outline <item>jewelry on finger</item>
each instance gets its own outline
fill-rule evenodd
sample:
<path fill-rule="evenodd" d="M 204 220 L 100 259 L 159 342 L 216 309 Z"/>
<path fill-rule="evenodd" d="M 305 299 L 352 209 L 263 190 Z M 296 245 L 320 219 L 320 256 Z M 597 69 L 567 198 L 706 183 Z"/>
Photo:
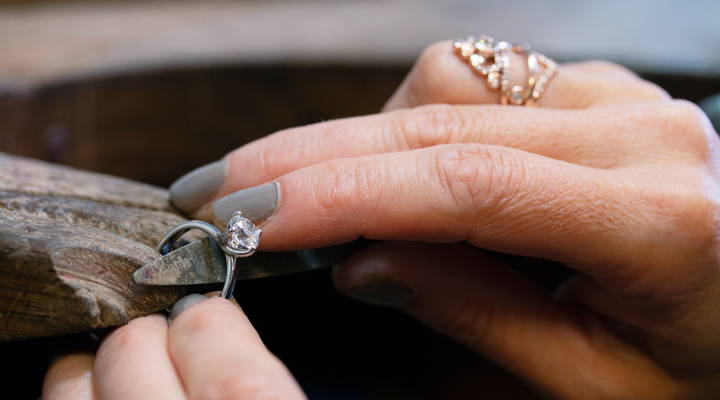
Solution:
<path fill-rule="evenodd" d="M 478 38 L 470 37 L 463 40 L 458 40 L 453 43 L 456 53 L 477 73 L 485 78 L 490 89 L 500 91 L 500 102 L 504 105 L 510 104 L 517 105 L 534 105 L 542 95 L 547 84 L 556 71 L 556 63 L 549 58 L 535 51 L 531 51 L 528 45 L 511 44 L 505 41 L 497 41 L 488 35 L 482 35 Z M 511 85 L 510 78 L 510 56 L 511 52 L 527 58 L 528 77 L 527 86 L 517 85 Z"/>
<path fill-rule="evenodd" d="M 197 229 L 202 231 L 215 241 L 225 254 L 226 264 L 226 276 L 224 285 L 220 297 L 231 299 L 237 276 L 237 259 L 250 256 L 255 253 L 259 244 L 262 230 L 256 227 L 253 222 L 243 216 L 240 211 L 233 213 L 226 226 L 226 230 L 222 232 L 215 226 L 203 221 L 192 220 L 181 224 L 168 231 L 158 245 L 157 250 L 162 256 L 173 250 L 178 239 L 190 230 Z"/>
<path fill-rule="evenodd" d="M 532 52 L 533 58 L 535 58 L 538 65 L 543 67 L 541 68 L 537 68 L 535 76 L 531 76 L 532 82 L 529 80 L 528 84 L 529 94 L 528 98 L 525 101 L 525 105 L 534 105 L 544 92 L 546 85 L 555 73 L 558 65 L 551 59 L 537 52 Z"/>

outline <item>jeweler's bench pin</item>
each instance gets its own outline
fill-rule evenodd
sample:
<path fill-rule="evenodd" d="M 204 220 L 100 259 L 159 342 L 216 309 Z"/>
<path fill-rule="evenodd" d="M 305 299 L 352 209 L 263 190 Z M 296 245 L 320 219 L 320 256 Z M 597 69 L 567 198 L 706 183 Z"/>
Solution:
<path fill-rule="evenodd" d="M 204 232 L 218 244 L 225 254 L 226 262 L 226 277 L 220 297 L 231 298 L 237 277 L 237 258 L 250 257 L 257 249 L 262 231 L 254 225 L 252 221 L 242 216 L 240 211 L 233 213 L 227 224 L 226 230 L 222 232 L 213 225 L 202 221 L 192 220 L 179 225 L 167 232 L 158 245 L 157 250 L 162 256 L 173 250 L 173 246 L 178 239 L 189 230 L 198 229 Z"/>

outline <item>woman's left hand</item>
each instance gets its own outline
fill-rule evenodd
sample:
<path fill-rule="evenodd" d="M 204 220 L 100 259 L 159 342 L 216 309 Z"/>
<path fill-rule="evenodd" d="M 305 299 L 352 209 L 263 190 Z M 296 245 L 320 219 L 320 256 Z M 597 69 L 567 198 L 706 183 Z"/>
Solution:
<path fill-rule="evenodd" d="M 224 160 L 188 174 L 172 187 L 173 202 L 186 212 L 222 224 L 235 209 L 265 223 L 262 250 L 310 248 L 350 241 L 360 236 L 385 240 L 407 240 L 438 243 L 463 242 L 476 246 L 384 243 L 359 255 L 335 272 L 336 283 L 344 292 L 373 303 L 397 306 L 425 323 L 494 360 L 555 397 L 568 399 L 601 398 L 704 398 L 720 390 L 720 252 L 718 140 L 705 115 L 689 102 L 672 100 L 663 90 L 618 66 L 600 61 L 560 66 L 536 108 L 497 106 L 499 96 L 454 55 L 450 42 L 431 45 L 382 113 L 281 131 L 231 152 Z M 549 259 L 578 270 L 578 278 L 564 287 L 558 301 L 505 267 L 484 250 Z"/>
<path fill-rule="evenodd" d="M 136 319 L 117 329 L 104 339 L 96 355 L 88 354 L 67 355 L 53 363 L 46 376 L 43 388 L 43 400 L 131 400 L 150 399 L 154 400 L 215 399 L 305 399 L 305 395 L 282 363 L 269 352 L 244 314 L 236 303 L 217 297 L 195 303 L 200 295 L 193 295 L 175 306 L 187 309 L 169 323 L 164 315 L 152 315 Z"/>

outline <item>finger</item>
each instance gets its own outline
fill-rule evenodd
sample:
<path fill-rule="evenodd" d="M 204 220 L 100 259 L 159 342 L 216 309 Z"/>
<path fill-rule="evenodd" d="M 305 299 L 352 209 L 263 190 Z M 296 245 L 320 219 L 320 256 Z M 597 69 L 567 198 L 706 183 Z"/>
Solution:
<path fill-rule="evenodd" d="M 368 303 L 399 308 L 436 330 L 496 361 L 509 370 L 522 376 L 556 398 L 586 398 L 588 393 L 605 398 L 659 398 L 657 394 L 682 393 L 683 385 L 670 377 L 644 354 L 612 336 L 594 314 L 555 303 L 547 294 L 503 266 L 490 255 L 466 245 L 438 245 L 395 243 L 386 243 L 372 247 L 353 257 L 333 272 L 336 287 L 350 296 Z"/>
<path fill-rule="evenodd" d="M 477 74 L 455 54 L 451 41 L 442 41 L 429 46 L 422 54 L 409 74 L 384 107 L 385 111 L 414 107 L 426 104 L 444 103 L 449 104 L 499 104 L 500 93 L 488 86 L 484 77 Z M 670 98 L 666 92 L 657 86 L 641 79 L 623 67 L 607 62 L 595 61 L 581 63 L 560 65 L 548 84 L 538 103 L 540 107 L 559 108 L 581 108 L 618 103 L 665 100 Z M 524 71 L 525 57 L 515 56 L 511 60 L 511 71 L 517 75 L 527 76 Z"/>
<path fill-rule="evenodd" d="M 492 106 L 458 106 L 434 105 L 382 114 L 338 120 L 281 131 L 235 150 L 225 158 L 228 165 L 224 182 L 218 193 L 219 196 L 268 181 L 296 169 L 331 159 L 409 150 L 450 143 L 479 143 L 511 147 L 565 161 L 598 168 L 609 168 L 657 156 L 651 149 L 658 147 L 658 141 L 651 128 L 639 116 L 653 112 L 648 103 L 630 106 L 614 107 L 571 112 L 547 109 Z M 643 128 L 648 134 L 636 135 Z"/>
<path fill-rule="evenodd" d="M 42 399 L 47 400 L 96 400 L 93 381 L 93 365 L 95 358 L 92 354 L 79 353 L 65 356 L 55 361 L 50 367 L 44 379 L 42 390 Z"/>
<path fill-rule="evenodd" d="M 160 315 L 151 315 L 133 320 L 112 332 L 104 341 L 98 351 L 94 369 L 97 396 L 103 400 L 122 399 L 157 399 L 179 400 L 186 399 L 182 384 L 176 373 L 167 350 L 167 319 Z"/>
<path fill-rule="evenodd" d="M 281 250 L 318 247 L 350 241 L 360 236 L 376 239 L 455 242 L 467 241 L 483 248 L 507 253 L 552 259 L 608 278 L 633 272 L 632 266 L 619 270 L 613 265 L 639 263 L 639 268 L 661 260 L 635 260 L 637 245 L 647 248 L 657 242 L 657 231 L 638 208 L 637 192 L 643 191 L 628 172 L 621 180 L 613 172 L 574 165 L 509 148 L 471 144 L 438 146 L 417 150 L 347 159 L 339 159 L 313 165 L 279 177 L 272 186 L 264 186 L 261 191 L 276 190 L 277 206 L 263 227 L 262 249 Z M 233 211 L 251 208 L 266 199 L 266 193 L 258 194 L 258 188 L 249 188 L 215 202 L 213 216 L 218 224 L 224 224 Z M 662 249 L 655 249 L 658 253 L 643 253 L 666 256 Z"/>
<path fill-rule="evenodd" d="M 293 378 L 281 362 L 274 357 L 265 347 L 252 326 L 238 306 L 222 298 L 216 297 L 190 307 L 174 319 L 170 327 L 169 340 L 169 349 L 178 371 L 181 376 L 190 399 L 222 398 L 253 399 L 305 399 L 304 395 Z"/>
<path fill-rule="evenodd" d="M 618 323 L 615 327 L 617 332 L 621 332 L 635 343 L 639 343 L 654 359 L 675 370 L 712 370 L 719 356 L 714 335 L 697 334 L 717 329 L 708 319 L 699 317 L 687 318 L 688 309 L 697 310 L 697 304 L 715 304 L 717 296 L 716 291 L 699 289 L 693 291 L 683 290 L 674 296 L 651 293 L 638 301 L 638 296 L 626 296 L 609 289 L 586 277 L 582 276 L 567 282 L 557 294 L 563 300 L 584 306 Z M 680 279 L 673 279 L 680 286 L 684 286 Z M 641 334 L 652 331 L 651 335 Z M 707 282 L 708 288 L 713 283 Z"/>

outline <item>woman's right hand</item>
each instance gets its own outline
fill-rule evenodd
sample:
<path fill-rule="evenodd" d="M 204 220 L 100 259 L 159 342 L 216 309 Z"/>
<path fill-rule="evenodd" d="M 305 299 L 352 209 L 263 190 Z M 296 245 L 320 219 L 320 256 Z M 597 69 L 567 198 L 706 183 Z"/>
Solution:
<path fill-rule="evenodd" d="M 96 354 L 79 353 L 67 355 L 55 361 L 46 375 L 43 387 L 43 400 L 207 400 L 226 399 L 299 400 L 307 398 L 284 365 L 265 347 L 257 333 L 236 302 L 217 297 L 209 298 L 196 294 L 185 297 L 175 304 L 170 320 L 163 315 L 156 314 L 135 319 L 116 329 L 104 339 Z"/>

